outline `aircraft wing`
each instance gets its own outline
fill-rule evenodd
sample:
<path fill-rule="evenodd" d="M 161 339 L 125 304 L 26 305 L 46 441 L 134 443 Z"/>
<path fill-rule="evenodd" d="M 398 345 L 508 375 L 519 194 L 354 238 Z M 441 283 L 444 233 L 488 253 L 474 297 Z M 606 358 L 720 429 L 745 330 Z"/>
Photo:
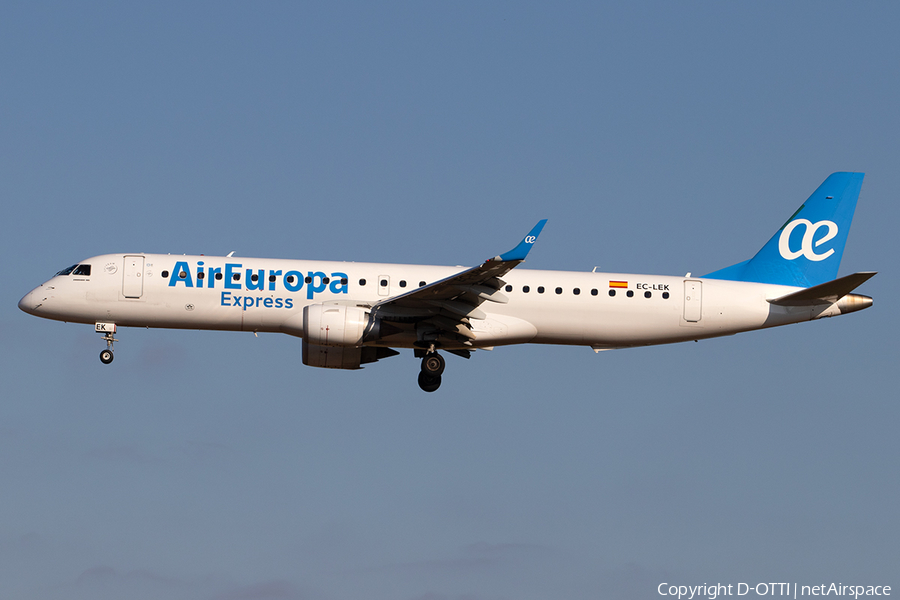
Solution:
<path fill-rule="evenodd" d="M 500 278 L 523 261 L 548 220 L 544 219 L 538 222 L 516 247 L 505 253 L 486 260 L 481 264 L 441 280 L 374 304 L 371 311 L 373 315 L 388 321 L 416 321 L 422 348 L 434 344 L 439 347 L 445 343 L 470 345 L 475 336 L 470 327 L 469 318 L 484 319 L 486 314 L 478 307 L 485 302 L 508 303 L 508 298 L 499 291 L 505 283 Z"/>

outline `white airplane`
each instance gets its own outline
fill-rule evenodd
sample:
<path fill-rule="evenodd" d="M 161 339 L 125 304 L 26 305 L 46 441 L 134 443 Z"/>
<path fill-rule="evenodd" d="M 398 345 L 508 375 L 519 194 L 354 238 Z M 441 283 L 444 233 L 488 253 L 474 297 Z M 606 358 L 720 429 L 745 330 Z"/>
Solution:
<path fill-rule="evenodd" d="M 302 338 L 302 363 L 315 367 L 353 369 L 400 353 L 394 348 L 409 348 L 422 361 L 417 383 L 428 393 L 439 388 L 446 362 L 438 350 L 468 358 L 473 350 L 523 343 L 585 345 L 597 351 L 696 340 L 845 314 L 872 306 L 872 298 L 850 293 L 876 273 L 862 272 L 835 279 L 863 179 L 863 173 L 832 173 L 752 259 L 701 277 L 680 277 L 615 273 L 514 270 L 525 259 L 547 220 L 541 220 L 515 248 L 466 270 L 457 267 L 247 258 L 145 254 L 112 254 L 92 257 L 69 267 L 25 295 L 17 305 L 25 312 L 39 317 L 93 325 L 107 345 L 100 355 L 101 362 L 111 364 L 117 327 L 148 327 L 284 333 Z"/>

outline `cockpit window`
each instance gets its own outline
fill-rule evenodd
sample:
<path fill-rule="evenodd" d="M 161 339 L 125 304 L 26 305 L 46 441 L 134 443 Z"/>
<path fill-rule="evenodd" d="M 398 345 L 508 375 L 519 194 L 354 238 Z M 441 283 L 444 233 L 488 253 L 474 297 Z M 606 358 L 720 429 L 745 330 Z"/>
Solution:
<path fill-rule="evenodd" d="M 81 264 L 76 267 L 72 274 L 74 275 L 87 276 L 91 276 L 91 265 L 87 264 Z"/>
<path fill-rule="evenodd" d="M 74 265 L 57 273 L 56 275 L 60 276 L 64 276 L 69 275 L 78 267 L 78 265 Z"/>

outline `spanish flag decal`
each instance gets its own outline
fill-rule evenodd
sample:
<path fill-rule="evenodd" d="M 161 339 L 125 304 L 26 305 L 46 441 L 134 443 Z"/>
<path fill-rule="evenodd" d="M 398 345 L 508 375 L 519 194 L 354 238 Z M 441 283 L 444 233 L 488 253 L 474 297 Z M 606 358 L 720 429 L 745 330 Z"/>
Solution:
<path fill-rule="evenodd" d="M 612 288 L 627 288 L 628 286 L 628 282 L 626 281 L 609 281 L 609 287 Z"/>

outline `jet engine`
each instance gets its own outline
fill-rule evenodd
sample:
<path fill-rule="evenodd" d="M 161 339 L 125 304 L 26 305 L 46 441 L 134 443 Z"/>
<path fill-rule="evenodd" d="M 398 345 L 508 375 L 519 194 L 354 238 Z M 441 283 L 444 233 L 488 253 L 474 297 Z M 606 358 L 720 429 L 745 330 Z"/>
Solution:
<path fill-rule="evenodd" d="M 389 348 L 371 347 L 363 346 L 363 342 L 378 339 L 380 328 L 380 320 L 371 317 L 368 311 L 359 307 L 334 304 L 316 304 L 303 307 L 303 322 L 302 360 L 304 365 L 326 368 L 349 369 L 359 369 L 362 365 L 400 353 Z"/>

